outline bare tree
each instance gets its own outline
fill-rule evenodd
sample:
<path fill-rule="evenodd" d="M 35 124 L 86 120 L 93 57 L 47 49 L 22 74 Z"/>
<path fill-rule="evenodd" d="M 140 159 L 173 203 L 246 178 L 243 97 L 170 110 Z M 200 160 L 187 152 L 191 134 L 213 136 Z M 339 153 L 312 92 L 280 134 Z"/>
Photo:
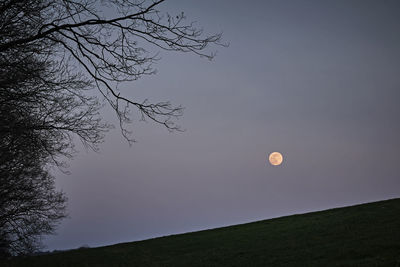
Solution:
<path fill-rule="evenodd" d="M 26 55 L 22 53 L 17 53 L 9 58 L 0 57 L 0 93 L 1 115 L 2 122 L 1 133 L 7 133 L 27 130 L 40 132 L 41 142 L 37 144 L 36 149 L 40 150 L 46 157 L 50 157 L 54 163 L 61 167 L 63 157 L 71 157 L 73 153 L 73 135 L 77 135 L 85 145 L 96 149 L 98 144 L 109 127 L 108 125 L 102 123 L 98 111 L 100 107 L 95 97 L 84 95 L 91 84 L 78 76 L 72 75 L 61 65 L 46 58 L 42 60 L 39 56 Z M 10 113 L 15 113 L 14 121 L 8 121 Z"/>
<path fill-rule="evenodd" d="M 0 209 L 0 256 L 30 253 L 40 247 L 40 236 L 53 232 L 58 222 L 65 217 L 65 209 L 66 199 L 63 193 L 56 191 L 54 187 L 54 177 L 49 174 L 48 163 L 54 163 L 59 165 L 63 162 L 58 158 L 72 155 L 71 147 L 69 139 L 74 132 L 79 135 L 83 141 L 87 140 L 90 144 L 98 139 L 97 135 L 102 128 L 96 127 L 96 120 L 91 121 L 82 114 L 89 114 L 93 105 L 84 105 L 81 99 L 68 93 L 70 89 L 80 85 L 82 80 L 67 76 L 62 77 L 54 76 L 56 66 L 47 58 L 43 58 L 33 53 L 24 53 L 20 53 L 1 55 L 0 60 Z M 29 51 L 27 47 L 23 47 L 25 51 Z"/>
<path fill-rule="evenodd" d="M 65 196 L 54 189 L 54 179 L 49 172 L 49 165 L 63 166 L 63 159 L 74 154 L 74 136 L 79 137 L 83 144 L 96 150 L 110 126 L 103 122 L 99 114 L 101 98 L 105 99 L 116 112 L 123 135 L 129 142 L 134 141 L 126 126 L 130 121 L 129 107 L 135 107 L 141 119 L 149 119 L 164 126 L 170 130 L 179 130 L 173 119 L 182 115 L 182 107 L 176 107 L 167 102 L 152 103 L 147 100 L 140 102 L 124 97 L 116 88 L 119 83 L 133 81 L 145 75 L 154 74 L 153 63 L 158 60 L 157 52 L 150 52 L 149 48 L 180 52 L 190 52 L 211 59 L 214 55 L 205 51 L 209 44 L 220 44 L 221 34 L 206 36 L 192 23 L 185 23 L 184 13 L 174 16 L 163 14 L 157 10 L 164 1 L 111 0 L 107 1 L 81 0 L 2 0 L 0 4 L 0 254 L 9 253 L 15 254 L 30 252 L 39 246 L 41 235 L 53 232 L 57 223 L 65 216 Z M 93 93 L 91 89 L 97 89 L 100 94 Z"/>
<path fill-rule="evenodd" d="M 24 254 L 32 252 L 40 247 L 40 237 L 45 234 L 51 234 L 60 220 L 66 216 L 65 209 L 66 198 L 63 193 L 55 190 L 54 185 L 54 177 L 50 175 L 46 167 L 48 159 L 48 153 L 41 148 L 49 146 L 46 142 L 51 142 L 43 132 L 35 129 L 37 123 L 36 119 L 29 109 L 19 110 L 17 106 L 1 105 L 0 118 L 2 123 L 0 127 L 0 231 L 0 256 Z"/>
<path fill-rule="evenodd" d="M 41 248 L 41 236 L 48 234 L 52 234 L 58 222 L 66 216 L 65 210 L 66 204 L 66 199 L 63 193 L 55 190 L 54 185 L 54 177 L 38 163 L 34 160 L 27 160 L 11 172 L 5 173 L 6 169 L 1 168 L 0 185 L 0 254 L 7 255 L 15 255 L 31 253 Z"/>
<path fill-rule="evenodd" d="M 179 130 L 178 126 L 174 123 L 173 119 L 182 115 L 182 106 L 174 107 L 168 102 L 151 103 L 147 100 L 137 102 L 121 95 L 116 86 L 118 83 L 136 80 L 144 75 L 154 74 L 152 63 L 158 60 L 157 53 L 150 53 L 147 48 L 152 47 L 163 50 L 182 52 L 190 52 L 211 59 L 215 54 L 204 52 L 209 44 L 220 44 L 221 34 L 204 36 L 202 29 L 196 28 L 194 23 L 185 23 L 185 17 L 183 13 L 173 16 L 162 13 L 156 9 L 166 0 L 150 1 L 122 0 L 103 1 L 83 0 L 62 0 L 50 1 L 28 0 L 15 1 L 7 0 L 0 7 L 0 14 L 2 18 L 2 24 L 0 30 L 4 34 L 0 41 L 0 53 L 7 53 L 22 46 L 30 46 L 37 47 L 37 53 L 41 53 L 41 46 L 49 46 L 53 49 L 44 53 L 62 62 L 66 72 L 76 75 L 82 69 L 85 76 L 99 91 L 115 111 L 118 117 L 122 133 L 127 140 L 133 141 L 132 136 L 125 126 L 130 121 L 129 112 L 130 105 L 138 109 L 141 119 L 148 119 L 161 124 L 170 130 Z M 24 34 L 18 32 L 23 30 Z"/>

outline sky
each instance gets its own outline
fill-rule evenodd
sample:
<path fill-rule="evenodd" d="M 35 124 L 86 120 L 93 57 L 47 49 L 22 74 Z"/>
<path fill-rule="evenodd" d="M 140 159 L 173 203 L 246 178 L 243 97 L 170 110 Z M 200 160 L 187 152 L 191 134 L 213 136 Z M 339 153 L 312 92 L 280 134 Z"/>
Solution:
<path fill-rule="evenodd" d="M 82 149 L 70 163 L 70 176 L 55 170 L 58 188 L 67 194 L 69 217 L 60 224 L 56 235 L 45 238 L 48 250 L 76 248 L 85 245 L 94 247 L 225 226 L 289 215 L 400 197 L 400 87 L 400 1 L 338 0 L 333 1 L 309 0 L 244 1 L 220 0 L 171 0 L 163 3 L 161 9 L 177 14 L 184 10 L 188 21 L 195 21 L 208 33 L 223 32 L 223 40 L 229 43 L 229 47 L 211 47 L 218 55 L 211 61 L 189 54 L 160 52 L 161 60 L 156 64 L 157 74 L 120 86 L 121 93 L 133 99 L 148 99 L 155 102 L 167 100 L 185 107 L 184 116 L 177 121 L 185 131 L 171 133 L 162 127 L 150 122 L 140 122 L 134 117 L 134 137 L 138 142 L 130 147 L 116 128 L 108 134 L 98 153 Z M 267 162 L 268 154 L 274 151 L 282 152 L 284 160 L 281 166 L 272 166 Z M 103 117 L 109 122 L 116 123 L 115 115 L 106 106 Z"/>

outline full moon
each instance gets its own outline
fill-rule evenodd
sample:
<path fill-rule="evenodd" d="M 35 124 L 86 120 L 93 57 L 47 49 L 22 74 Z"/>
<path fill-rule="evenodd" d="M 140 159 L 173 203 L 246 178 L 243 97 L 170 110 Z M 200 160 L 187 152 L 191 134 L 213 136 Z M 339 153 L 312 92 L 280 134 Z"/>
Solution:
<path fill-rule="evenodd" d="M 280 165 L 283 161 L 283 157 L 281 153 L 277 152 L 272 152 L 269 156 L 269 160 L 270 164 L 274 165 L 275 166 Z"/>

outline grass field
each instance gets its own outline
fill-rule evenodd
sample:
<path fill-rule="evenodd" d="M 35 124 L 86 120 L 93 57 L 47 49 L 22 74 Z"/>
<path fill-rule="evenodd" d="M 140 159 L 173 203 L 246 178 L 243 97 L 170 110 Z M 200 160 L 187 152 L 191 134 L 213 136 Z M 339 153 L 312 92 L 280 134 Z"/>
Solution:
<path fill-rule="evenodd" d="M 282 266 L 383 266 L 400 267 L 400 199 L 393 199 L 384 201 L 299 215 L 295 215 L 251 223 L 191 233 L 169 236 L 136 242 L 126 243 L 103 247 L 69 251 L 61 253 L 21 258 L 0 262 L 0 266 L 125 266 Z"/>

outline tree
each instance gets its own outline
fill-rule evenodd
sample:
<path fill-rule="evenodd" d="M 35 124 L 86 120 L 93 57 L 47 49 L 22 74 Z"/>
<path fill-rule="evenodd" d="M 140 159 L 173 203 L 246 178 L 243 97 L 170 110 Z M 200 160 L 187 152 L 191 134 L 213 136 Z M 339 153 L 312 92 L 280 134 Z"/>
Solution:
<path fill-rule="evenodd" d="M 45 234 L 52 234 L 58 222 L 65 217 L 66 199 L 63 193 L 55 190 L 54 185 L 54 177 L 35 160 L 24 158 L 25 160 L 12 166 L 1 166 L 0 175 L 0 256 L 25 254 L 34 252 L 41 247 L 40 237 Z"/>
<path fill-rule="evenodd" d="M 47 166 L 50 161 L 56 163 L 61 162 L 55 158 L 63 154 L 69 155 L 68 144 L 65 144 L 64 137 L 57 127 L 68 126 L 59 123 L 56 119 L 66 113 L 68 109 L 57 112 L 53 103 L 70 99 L 63 93 L 60 97 L 57 92 L 64 84 L 56 79 L 50 82 L 52 70 L 50 62 L 40 61 L 40 57 L 31 54 L 18 53 L 7 58 L 0 56 L 0 191 L 0 257 L 10 255 L 29 253 L 40 247 L 40 237 L 44 234 L 49 234 L 53 232 L 58 222 L 66 216 L 65 210 L 66 200 L 64 194 L 55 190 L 54 185 L 54 177 L 50 174 Z M 70 121 L 69 127 L 73 127 L 74 121 Z M 74 103 L 69 100 L 61 103 Z"/>
<path fill-rule="evenodd" d="M 182 115 L 182 107 L 176 107 L 167 102 L 152 103 L 146 100 L 141 103 L 125 97 L 116 89 L 119 83 L 133 81 L 143 76 L 155 73 L 152 64 L 159 59 L 156 52 L 150 53 L 150 48 L 180 52 L 190 52 L 211 59 L 215 55 L 205 52 L 209 44 L 220 44 L 221 34 L 206 36 L 192 23 L 185 23 L 184 13 L 174 16 L 156 10 L 165 0 L 154 1 L 116 0 L 105 1 L 83 0 L 5 0 L 0 3 L 0 192 L 0 255 L 4 252 L 16 254 L 29 252 L 38 246 L 41 235 L 51 233 L 57 224 L 65 215 L 65 196 L 54 189 L 54 177 L 48 172 L 52 164 L 63 167 L 63 159 L 70 157 L 74 154 L 74 137 L 79 137 L 83 144 L 95 150 L 110 126 L 103 122 L 99 114 L 101 97 L 110 104 L 116 113 L 123 136 L 130 142 L 134 141 L 127 127 L 131 117 L 128 108 L 135 107 L 141 119 L 149 119 L 171 130 L 179 130 L 173 119 Z M 97 89 L 99 94 L 92 93 L 92 89 Z"/>
<path fill-rule="evenodd" d="M 3 37 L 0 43 L 0 53 L 8 54 L 13 50 L 27 45 L 35 48 L 37 53 L 45 54 L 63 66 L 63 70 L 75 78 L 84 74 L 87 87 L 94 86 L 116 112 L 123 135 L 129 141 L 134 141 L 126 127 L 126 123 L 130 122 L 129 106 L 135 107 L 139 113 L 142 120 L 149 119 L 164 126 L 170 130 L 179 130 L 178 126 L 174 123 L 173 119 L 182 115 L 182 106 L 173 107 L 169 102 L 150 103 L 146 100 L 142 102 L 136 102 L 121 95 L 115 86 L 119 83 L 136 80 L 144 75 L 154 74 L 152 63 L 158 60 L 157 54 L 150 54 L 147 47 L 153 47 L 164 50 L 183 52 L 191 52 L 209 59 L 213 58 L 214 54 L 203 52 L 210 44 L 220 44 L 221 34 L 212 35 L 203 37 L 203 31 L 195 27 L 194 23 L 184 24 L 185 18 L 183 13 L 176 16 L 162 13 L 156 9 L 166 0 L 150 1 L 120 0 L 106 1 L 80 0 L 82 1 L 68 0 L 44 1 L 35 0 L 3 1 L 0 11 L 3 23 L 0 28 Z M 52 48 L 41 52 L 41 46 Z M 81 96 L 81 91 L 73 90 L 76 95 Z M 95 102 L 87 102 L 88 107 Z"/>
<path fill-rule="evenodd" d="M 48 154 L 39 148 L 49 146 L 42 143 L 48 142 L 46 136 L 42 136 L 42 132 L 35 130 L 36 118 L 31 114 L 29 109 L 19 110 L 14 105 L 2 104 L 0 114 L 1 118 L 0 147 L 0 256 L 15 255 L 33 252 L 40 247 L 40 237 L 44 234 L 49 234 L 53 232 L 58 222 L 66 216 L 65 209 L 66 198 L 63 193 L 55 190 L 54 185 L 54 178 L 45 167 L 47 162 Z"/>

